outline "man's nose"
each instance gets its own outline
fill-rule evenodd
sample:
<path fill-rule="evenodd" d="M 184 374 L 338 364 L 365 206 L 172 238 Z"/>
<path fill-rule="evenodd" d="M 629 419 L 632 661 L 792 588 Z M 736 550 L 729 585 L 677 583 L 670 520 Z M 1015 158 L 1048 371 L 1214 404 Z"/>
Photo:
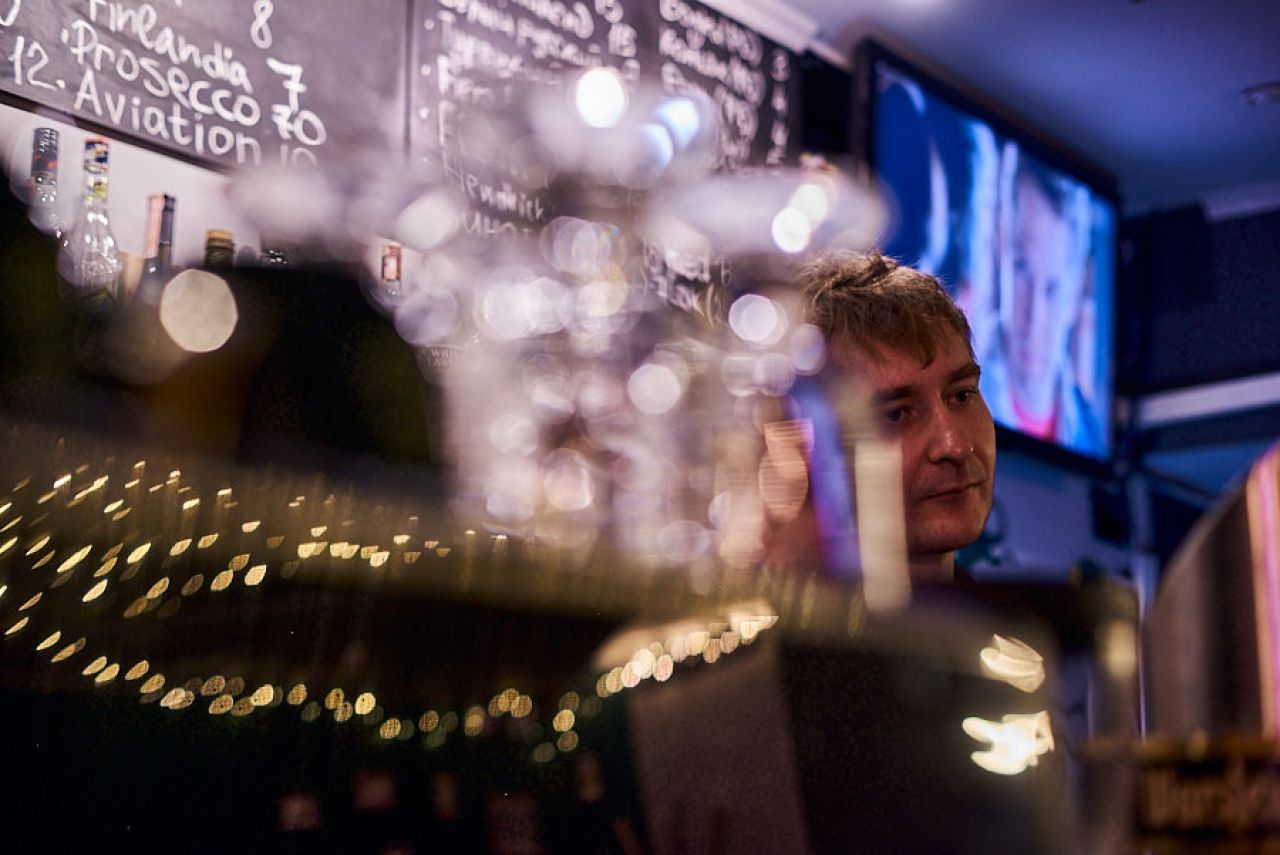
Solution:
<path fill-rule="evenodd" d="M 962 461 L 974 453 L 974 443 L 961 420 L 945 406 L 940 406 L 932 413 L 928 450 L 928 454 L 930 462 Z"/>

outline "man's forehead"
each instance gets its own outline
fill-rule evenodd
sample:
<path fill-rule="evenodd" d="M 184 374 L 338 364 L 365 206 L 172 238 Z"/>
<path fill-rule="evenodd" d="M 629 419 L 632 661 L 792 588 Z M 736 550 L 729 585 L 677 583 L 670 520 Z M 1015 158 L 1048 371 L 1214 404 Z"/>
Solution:
<path fill-rule="evenodd" d="M 945 376 L 974 363 L 972 352 L 960 335 L 949 329 L 938 332 L 935 338 L 935 351 L 933 359 L 929 360 L 916 349 L 897 346 L 884 342 L 860 344 L 847 341 L 838 341 L 832 344 L 832 357 L 836 364 L 863 376 L 866 382 L 871 383 L 876 380 L 892 380 L 894 385 L 912 381 L 898 378 L 920 378 L 935 374 Z"/>

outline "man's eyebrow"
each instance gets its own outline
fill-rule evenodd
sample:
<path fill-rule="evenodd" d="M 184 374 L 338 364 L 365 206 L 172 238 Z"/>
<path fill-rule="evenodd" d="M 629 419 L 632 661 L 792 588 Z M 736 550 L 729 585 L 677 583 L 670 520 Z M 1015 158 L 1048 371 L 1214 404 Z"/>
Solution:
<path fill-rule="evenodd" d="M 981 368 L 976 362 L 971 361 L 948 374 L 947 383 L 950 384 L 964 380 L 981 378 Z"/>
<path fill-rule="evenodd" d="M 895 400 L 906 399 L 914 397 L 919 394 L 920 388 L 918 385 L 910 384 L 906 384 L 875 392 L 872 397 L 872 403 L 875 405 L 882 405 Z"/>

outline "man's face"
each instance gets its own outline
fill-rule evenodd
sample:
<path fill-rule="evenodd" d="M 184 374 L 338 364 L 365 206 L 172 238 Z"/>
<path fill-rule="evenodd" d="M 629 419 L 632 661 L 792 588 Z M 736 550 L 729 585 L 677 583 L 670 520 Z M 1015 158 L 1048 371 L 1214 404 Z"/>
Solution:
<path fill-rule="evenodd" d="M 1014 287 L 1010 336 L 1011 360 L 1010 369 L 1020 401 L 1036 415 L 1043 415 L 1053 400 L 1055 370 L 1064 352 L 1066 336 L 1073 321 L 1074 300 L 1068 292 L 1079 290 L 1063 278 L 1069 274 L 1073 239 L 1069 222 L 1054 209 L 1043 190 L 1030 178 L 1023 176 L 1017 184 L 1017 216 L 1013 238 Z"/>
<path fill-rule="evenodd" d="M 901 447 L 908 555 L 914 566 L 973 543 L 980 535 L 992 505 L 995 456 L 995 433 L 992 417 L 978 389 L 979 369 L 961 336 L 947 328 L 934 361 L 925 367 L 914 354 L 882 345 L 873 352 L 850 348 L 844 360 L 864 386 L 864 394 L 885 438 L 898 441 Z"/>

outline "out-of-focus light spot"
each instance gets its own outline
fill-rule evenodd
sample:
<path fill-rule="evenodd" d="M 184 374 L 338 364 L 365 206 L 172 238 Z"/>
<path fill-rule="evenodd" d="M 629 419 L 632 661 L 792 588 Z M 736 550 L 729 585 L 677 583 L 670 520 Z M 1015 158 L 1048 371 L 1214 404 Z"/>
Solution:
<path fill-rule="evenodd" d="M 502 413 L 491 422 L 488 433 L 490 441 L 497 450 L 504 453 L 512 452 L 522 454 L 530 454 L 538 445 L 538 429 L 531 419 L 521 414 L 513 413 Z"/>
<path fill-rule="evenodd" d="M 638 685 L 641 679 L 635 668 L 633 663 L 629 662 L 621 668 L 620 681 L 622 686 L 629 689 Z"/>
<path fill-rule="evenodd" d="M 419 729 L 425 733 L 429 733 L 435 730 L 438 726 L 440 722 L 440 716 L 435 710 L 428 710 L 419 718 Z"/>
<path fill-rule="evenodd" d="M 324 707 L 329 710 L 336 710 L 345 700 L 345 692 L 340 688 L 334 688 L 325 696 L 324 703 Z"/>
<path fill-rule="evenodd" d="M 183 709 L 190 706 L 195 701 L 195 696 L 193 692 L 182 687 L 175 687 L 168 692 L 160 702 L 160 707 L 174 710 Z"/>
<path fill-rule="evenodd" d="M 228 341 L 235 329 L 238 319 L 238 312 L 234 297 L 226 282 L 220 277 L 206 271 L 190 269 L 182 272 L 169 281 L 162 292 L 159 310 L 161 324 L 174 342 L 183 349 L 195 353 L 207 353 L 218 349 Z"/>
<path fill-rule="evenodd" d="M 12 636 L 18 633 L 29 623 L 29 617 L 22 617 L 7 629 L 4 633 L 6 637 Z"/>
<path fill-rule="evenodd" d="M 580 317 L 595 319 L 610 317 L 620 312 L 626 305 L 631 290 L 626 282 L 610 280 L 592 280 L 579 289 L 576 302 L 576 307 Z"/>
<path fill-rule="evenodd" d="M 202 536 L 197 543 L 197 549 L 206 549 L 212 546 L 218 539 L 219 535 L 216 533 L 211 533 Z"/>
<path fill-rule="evenodd" d="M 315 721 L 321 716 L 321 707 L 317 702 L 313 701 L 305 706 L 301 712 L 301 719 L 305 722 L 310 723 Z"/>
<path fill-rule="evenodd" d="M 658 682 L 664 682 L 672 676 L 674 669 L 674 660 L 669 654 L 664 654 L 655 661 L 653 678 Z"/>
<path fill-rule="evenodd" d="M 234 676 L 226 681 L 225 691 L 234 697 L 238 696 L 245 690 L 245 681 L 243 677 L 239 676 Z"/>
<path fill-rule="evenodd" d="M 548 502 L 560 510 L 569 512 L 582 510 L 590 506 L 594 500 L 594 482 L 585 459 L 579 454 L 573 451 L 561 450 L 550 455 L 545 465 L 545 474 L 543 478 L 543 486 Z"/>
<path fill-rule="evenodd" d="M 831 201 L 826 188 L 813 181 L 805 181 L 799 186 L 792 195 L 787 206 L 801 212 L 812 226 L 816 227 L 826 219 L 831 209 Z"/>
<path fill-rule="evenodd" d="M 395 718 L 384 721 L 379 729 L 379 736 L 385 740 L 395 739 L 400 734 L 402 727 L 400 720 Z"/>
<path fill-rule="evenodd" d="M 230 710 L 231 715 L 237 717 L 242 717 L 251 714 L 256 708 L 251 698 L 246 697 L 236 700 Z"/>
<path fill-rule="evenodd" d="M 1100 634 L 1100 657 L 1103 664 L 1113 679 L 1124 681 L 1132 678 L 1137 668 L 1137 639 L 1134 627 L 1130 624 L 1120 621 L 1112 621 L 1102 627 Z"/>
<path fill-rule="evenodd" d="M 676 564 L 687 564 L 705 556 L 711 548 L 713 539 L 711 533 L 701 524 L 691 520 L 675 520 L 665 525 L 658 533 L 657 545 L 664 558 Z"/>
<path fill-rule="evenodd" d="M 84 647 L 86 643 L 86 639 L 82 637 L 67 645 L 52 657 L 51 661 L 56 663 L 67 659 L 81 651 Z"/>
<path fill-rule="evenodd" d="M 429 252 L 449 240 L 457 230 L 462 212 L 451 194 L 439 189 L 432 189 L 420 196 L 403 209 L 397 218 L 394 228 L 396 239 L 405 246 L 420 252 Z"/>
<path fill-rule="evenodd" d="M 103 685 L 113 680 L 119 675 L 120 667 L 118 663 L 112 663 L 97 674 L 94 679 L 95 685 Z"/>
<path fill-rule="evenodd" d="M 1042 711 L 1034 714 L 1012 714 L 1003 716 L 1001 722 L 995 722 L 976 717 L 965 718 L 962 724 L 963 731 L 973 739 L 991 744 L 989 749 L 972 752 L 971 758 L 976 765 L 992 773 L 1003 775 L 1016 775 L 1031 766 L 1038 765 L 1038 756 L 1055 749 L 1048 711 Z"/>
<path fill-rule="evenodd" d="M 479 735 L 483 731 L 486 721 L 486 717 L 484 709 L 479 706 L 472 706 L 466 712 L 463 724 L 464 734 L 469 737 L 474 737 Z"/>
<path fill-rule="evenodd" d="M 574 751 L 579 746 L 579 738 L 576 732 L 571 731 L 562 734 L 557 740 L 557 746 L 560 751 L 566 753 Z"/>
<path fill-rule="evenodd" d="M 556 751 L 554 746 L 549 742 L 542 742 L 531 752 L 531 757 L 534 762 L 541 763 L 547 763 L 554 759 Z"/>
<path fill-rule="evenodd" d="M 105 656 L 99 656 L 90 662 L 81 672 L 83 676 L 91 676 L 99 672 L 107 665 L 108 661 Z"/>
<path fill-rule="evenodd" d="M 200 503 L 200 499 L 198 497 L 187 500 L 182 503 L 182 511 L 188 511 L 193 510 L 199 507 Z"/>
<path fill-rule="evenodd" d="M 258 707 L 264 707 L 272 704 L 276 696 L 276 690 L 271 684 L 264 684 L 256 689 L 250 697 L 252 704 Z"/>
<path fill-rule="evenodd" d="M 145 659 L 139 661 L 127 671 L 125 677 L 126 681 L 131 681 L 136 680 L 147 674 L 150 668 L 150 663 Z"/>
<path fill-rule="evenodd" d="M 113 556 L 104 560 L 101 566 L 94 572 L 94 578 L 108 575 L 118 562 L 118 557 Z"/>
<path fill-rule="evenodd" d="M 224 692 L 228 681 L 221 675 L 215 675 L 206 679 L 201 685 L 199 691 L 202 696 L 211 697 Z"/>
<path fill-rule="evenodd" d="M 210 715 L 221 715 L 227 713 L 233 708 L 235 701 L 229 694 L 222 694 L 215 698 L 210 704 L 208 711 Z"/>
<path fill-rule="evenodd" d="M 11 537 L 0 546 L 0 555 L 2 555 L 13 547 L 17 543 L 18 537 Z"/>
<path fill-rule="evenodd" d="M 516 718 L 524 718 L 531 714 L 533 707 L 532 699 L 529 695 L 520 694 L 512 704 L 511 711 L 511 715 Z"/>
<path fill-rule="evenodd" d="M 50 542 L 50 535 L 45 535 L 36 539 L 31 545 L 25 553 L 29 557 L 39 551 Z"/>
<path fill-rule="evenodd" d="M 570 691 L 562 695 L 559 701 L 559 705 L 561 708 L 576 712 L 580 704 L 580 698 L 577 692 Z"/>
<path fill-rule="evenodd" d="M 1025 692 L 1033 692 L 1040 687 L 1046 677 L 1042 656 L 1028 645 L 1017 639 L 1003 637 L 997 634 L 992 636 L 992 645 L 980 650 L 980 660 L 986 673 L 993 677 Z"/>
<path fill-rule="evenodd" d="M 185 597 L 191 596 L 198 592 L 203 585 L 204 579 L 202 574 L 197 573 L 192 576 L 185 582 L 180 591 L 181 595 Z"/>
<path fill-rule="evenodd" d="M 739 338 L 751 344 L 767 346 L 777 343 L 786 332 L 786 315 L 777 303 L 763 295 L 748 293 L 735 300 L 729 310 L 729 323 L 731 328 Z"/>
<path fill-rule="evenodd" d="M 34 595 L 19 607 L 18 611 L 25 611 L 39 603 L 43 596 L 43 591 Z"/>
<path fill-rule="evenodd" d="M 275 535 L 267 538 L 266 541 L 268 548 L 272 549 L 277 548 L 284 542 L 284 536 L 280 535 Z"/>
<path fill-rule="evenodd" d="M 55 573 L 59 575 L 68 571 L 77 566 L 92 550 L 91 544 L 83 547 L 64 560 Z"/>
<path fill-rule="evenodd" d="M 108 585 L 109 579 L 102 579 L 95 584 L 83 595 L 82 602 L 86 603 L 91 602 L 101 596 L 105 591 Z"/>
<path fill-rule="evenodd" d="M 175 542 L 170 549 L 169 554 L 170 556 L 175 557 L 181 555 L 190 547 L 192 540 L 189 538 L 184 538 Z"/>
<path fill-rule="evenodd" d="M 647 679 L 652 676 L 656 658 L 651 650 L 644 648 L 636 652 L 632 660 L 632 667 L 637 676 L 642 680 Z"/>
<path fill-rule="evenodd" d="M 812 375 L 821 370 L 826 360 L 826 349 L 824 336 L 816 326 L 809 324 L 801 324 L 792 333 L 789 344 L 789 353 L 794 370 L 801 375 Z"/>
<path fill-rule="evenodd" d="M 777 247 L 785 253 L 794 254 L 801 252 L 808 246 L 812 233 L 811 223 L 804 213 L 792 207 L 785 207 L 775 215 L 771 225 L 771 235 Z"/>
<path fill-rule="evenodd" d="M 103 511 L 104 514 L 110 514 L 120 509 L 123 505 L 123 500 L 118 499 L 104 506 Z"/>
<path fill-rule="evenodd" d="M 334 711 L 334 720 L 339 723 L 344 723 L 350 720 L 354 713 L 353 705 L 349 702 L 343 701 Z"/>
<path fill-rule="evenodd" d="M 672 140 L 678 150 L 685 150 L 702 129 L 702 119 L 698 106 L 689 98 L 682 95 L 665 99 L 654 111 L 655 116 L 669 132 Z"/>
<path fill-rule="evenodd" d="M 623 686 L 623 669 L 620 667 L 615 667 L 609 671 L 605 678 L 605 683 L 606 691 L 610 694 L 616 694 L 622 690 Z"/>
<path fill-rule="evenodd" d="M 366 692 L 359 695 L 355 702 L 355 713 L 362 715 L 367 715 L 373 710 L 377 703 L 376 698 L 373 693 Z"/>
<path fill-rule="evenodd" d="M 255 532 L 260 527 L 261 521 L 259 520 L 242 523 L 241 528 L 242 532 L 247 533 Z"/>
<path fill-rule="evenodd" d="M 218 592 L 228 589 L 234 578 L 234 573 L 229 570 L 225 570 L 218 573 L 210 585 L 210 591 Z"/>
<path fill-rule="evenodd" d="M 609 128 L 617 125 L 627 110 L 628 98 L 620 73 L 610 68 L 598 67 L 584 72 L 577 80 L 574 92 L 575 107 L 585 123 L 593 128 Z"/>
<path fill-rule="evenodd" d="M 668 412 L 675 406 L 683 393 L 683 385 L 679 376 L 670 366 L 659 362 L 649 362 L 640 366 L 631 373 L 627 383 L 628 396 L 637 409 L 647 414 L 658 415 Z"/>
<path fill-rule="evenodd" d="M 126 564 L 134 564 L 141 561 L 148 553 L 152 544 L 149 542 L 141 545 L 132 550 L 126 560 Z"/>
<path fill-rule="evenodd" d="M 552 724 L 554 729 L 558 732 L 562 733 L 571 730 L 574 726 L 576 717 L 573 711 L 566 709 L 562 709 L 554 716 Z"/>
<path fill-rule="evenodd" d="M 397 331 L 406 341 L 419 346 L 428 346 L 444 343 L 458 330 L 461 311 L 457 298 L 452 291 L 439 285 L 427 282 L 415 288 L 395 308 L 394 323 Z"/>
<path fill-rule="evenodd" d="M 158 691 L 164 687 L 167 678 L 162 674 L 155 674 L 149 678 L 140 686 L 139 690 L 140 694 L 149 694 Z"/>
<path fill-rule="evenodd" d="M 252 567 L 247 573 L 244 581 L 246 586 L 257 586 L 264 580 L 266 573 L 268 567 L 264 564 L 260 564 Z"/>
<path fill-rule="evenodd" d="M 719 638 L 710 638 L 702 651 L 702 657 L 705 662 L 709 664 L 713 664 L 718 661 L 723 651 Z"/>
<path fill-rule="evenodd" d="M 42 651 L 51 647 L 59 641 L 61 637 L 61 630 L 55 631 L 49 635 L 38 644 L 36 648 L 37 651 Z"/>
<path fill-rule="evenodd" d="M 688 656 L 701 656 L 709 641 L 709 634 L 703 631 L 691 632 L 687 637 L 685 647 Z"/>
<path fill-rule="evenodd" d="M 32 565 L 32 569 L 38 569 L 50 562 L 56 553 L 56 550 L 51 550 L 43 556 Z"/>
<path fill-rule="evenodd" d="M 168 577 L 163 577 L 152 585 L 145 595 L 147 599 L 157 599 L 163 595 L 168 589 L 170 585 L 170 581 Z"/>
<path fill-rule="evenodd" d="M 299 683 L 294 685 L 287 694 L 286 701 L 290 706 L 299 706 L 307 699 L 307 687 L 303 684 Z"/>

